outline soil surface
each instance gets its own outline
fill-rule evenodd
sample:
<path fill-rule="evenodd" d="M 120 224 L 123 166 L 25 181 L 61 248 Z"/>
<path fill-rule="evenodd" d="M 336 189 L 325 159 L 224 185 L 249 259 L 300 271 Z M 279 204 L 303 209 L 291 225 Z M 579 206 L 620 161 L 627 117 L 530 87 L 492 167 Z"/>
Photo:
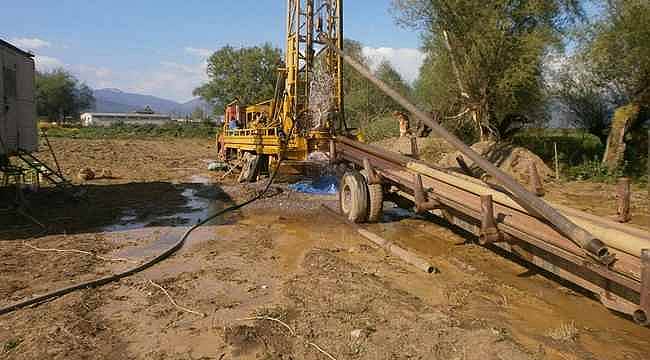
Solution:
<path fill-rule="evenodd" d="M 354 229 L 320 206 L 335 206 L 335 197 L 297 194 L 278 183 L 260 202 L 218 218 L 193 233 L 181 251 L 150 269 L 104 287 L 79 291 L 34 307 L 0 316 L 0 353 L 3 359 L 486 359 L 622 359 L 643 360 L 650 351 L 650 330 L 611 312 L 582 291 L 492 250 L 472 244 L 468 235 L 433 218 L 418 217 L 409 212 L 387 209 L 384 222 L 366 228 L 419 254 L 441 270 L 437 275 L 420 272 L 361 238 Z M 87 167 L 97 170 L 110 169 L 116 179 L 97 179 L 79 185 L 83 193 L 77 200 L 47 189 L 29 196 L 30 212 L 48 227 L 46 234 L 19 215 L 0 215 L 0 307 L 32 296 L 131 267 L 165 250 L 179 238 L 188 225 L 230 205 L 244 201 L 259 192 L 265 183 L 242 186 L 222 173 L 205 170 L 215 150 L 208 141 L 96 141 L 52 139 L 61 165 L 70 176 Z M 615 214 L 613 199 L 597 200 L 614 189 L 609 185 L 574 183 L 548 187 L 549 198 L 602 215 Z M 633 197 L 633 223 L 648 227 L 648 199 L 636 190 Z"/>

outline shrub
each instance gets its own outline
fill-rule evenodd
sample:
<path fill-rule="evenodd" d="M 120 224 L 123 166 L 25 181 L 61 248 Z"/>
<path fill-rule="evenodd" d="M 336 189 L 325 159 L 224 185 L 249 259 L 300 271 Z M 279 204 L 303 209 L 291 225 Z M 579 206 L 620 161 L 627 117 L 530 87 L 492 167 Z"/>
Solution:
<path fill-rule="evenodd" d="M 589 180 L 601 182 L 614 182 L 619 178 L 623 176 L 625 172 L 625 164 L 615 171 L 612 172 L 597 159 L 584 162 L 576 166 L 569 167 L 567 170 L 568 177 L 572 180 Z"/>

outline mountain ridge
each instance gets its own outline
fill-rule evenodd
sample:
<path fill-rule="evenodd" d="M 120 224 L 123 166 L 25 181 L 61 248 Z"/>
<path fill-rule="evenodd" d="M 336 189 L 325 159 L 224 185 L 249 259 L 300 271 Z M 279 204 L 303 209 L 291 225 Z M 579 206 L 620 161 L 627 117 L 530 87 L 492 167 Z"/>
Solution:
<path fill-rule="evenodd" d="M 93 91 L 96 101 L 95 105 L 92 111 L 97 112 L 115 112 L 119 113 L 126 112 L 131 112 L 143 109 L 148 106 L 157 113 L 169 114 L 181 117 L 189 115 L 198 107 L 202 109 L 208 114 L 212 113 L 213 107 L 203 99 L 199 98 L 195 98 L 184 103 L 180 103 L 175 101 L 154 96 L 127 92 L 113 88 L 94 89 Z"/>

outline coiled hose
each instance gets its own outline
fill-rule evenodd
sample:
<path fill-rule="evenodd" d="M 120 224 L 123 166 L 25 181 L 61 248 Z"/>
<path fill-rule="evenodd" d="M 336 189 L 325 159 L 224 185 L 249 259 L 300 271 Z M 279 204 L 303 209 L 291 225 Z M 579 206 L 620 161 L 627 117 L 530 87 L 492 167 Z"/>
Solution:
<path fill-rule="evenodd" d="M 183 247 L 184 243 L 192 232 L 216 218 L 229 212 L 235 211 L 244 207 L 264 197 L 267 193 L 274 182 L 283 159 L 281 156 L 274 171 L 262 192 L 243 203 L 232 206 L 216 213 L 199 222 L 187 230 L 175 244 L 165 251 L 154 258 L 142 264 L 119 273 L 63 288 L 46 293 L 27 300 L 23 300 L 7 306 L 0 308 L 0 315 L 7 314 L 19 309 L 60 297 L 78 290 L 90 288 L 96 288 L 132 275 L 142 271 L 164 260 Z"/>

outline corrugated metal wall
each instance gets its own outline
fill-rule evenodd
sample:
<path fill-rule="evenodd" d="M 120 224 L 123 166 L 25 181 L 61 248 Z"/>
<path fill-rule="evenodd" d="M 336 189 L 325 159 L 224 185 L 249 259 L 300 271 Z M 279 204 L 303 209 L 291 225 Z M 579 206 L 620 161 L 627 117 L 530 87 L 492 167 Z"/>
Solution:
<path fill-rule="evenodd" d="M 13 49 L 0 45 L 0 154 L 15 152 L 18 148 L 28 151 L 36 151 L 38 147 L 38 136 L 36 118 L 36 110 L 34 94 L 34 79 L 35 71 L 33 59 Z"/>

